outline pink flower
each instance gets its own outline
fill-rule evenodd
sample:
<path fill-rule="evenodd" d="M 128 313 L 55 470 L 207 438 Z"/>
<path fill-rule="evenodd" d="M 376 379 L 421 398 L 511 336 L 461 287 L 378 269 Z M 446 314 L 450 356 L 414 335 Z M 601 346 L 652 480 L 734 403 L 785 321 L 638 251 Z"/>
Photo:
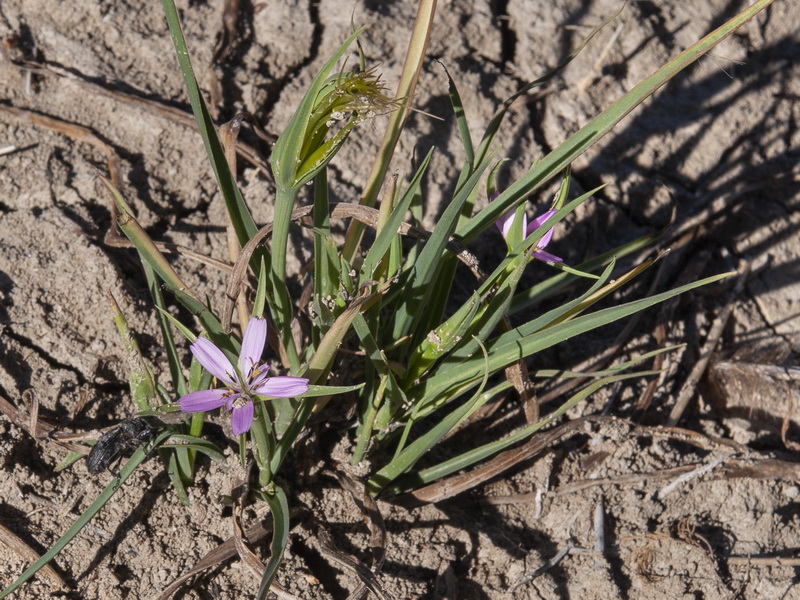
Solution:
<path fill-rule="evenodd" d="M 543 250 L 550 242 L 553 234 L 554 228 L 550 228 L 540 239 L 532 254 L 533 258 L 548 262 L 563 262 L 563 259 L 547 252 Z M 543 214 L 536 218 L 529 224 L 527 219 L 527 215 L 523 212 L 522 217 L 523 220 L 522 225 L 523 239 L 532 233 L 548 220 L 548 219 L 558 211 L 552 210 L 548 210 Z M 513 246 L 522 241 L 507 240 L 516 215 L 516 210 L 513 209 L 500 217 L 495 223 L 508 243 Z"/>
<path fill-rule="evenodd" d="M 234 435 L 239 435 L 248 431 L 251 427 L 254 415 L 254 396 L 279 397 L 294 397 L 308 392 L 308 379 L 289 376 L 267 377 L 269 366 L 260 362 L 267 335 L 267 323 L 265 319 L 253 317 L 249 322 L 244 333 L 237 369 L 231 363 L 222 351 L 208 339 L 199 337 L 190 346 L 190 350 L 203 367 L 225 386 L 224 388 L 203 390 L 190 393 L 177 400 L 181 410 L 185 412 L 204 412 L 224 406 L 232 413 L 232 430 Z"/>

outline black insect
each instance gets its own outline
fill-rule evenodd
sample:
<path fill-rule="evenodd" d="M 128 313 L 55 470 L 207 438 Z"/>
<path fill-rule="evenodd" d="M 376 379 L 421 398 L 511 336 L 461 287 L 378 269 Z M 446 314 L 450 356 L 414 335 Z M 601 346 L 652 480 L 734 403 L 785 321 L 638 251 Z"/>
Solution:
<path fill-rule="evenodd" d="M 111 470 L 111 466 L 125 454 L 129 453 L 142 444 L 152 439 L 156 433 L 156 429 L 142 418 L 132 418 L 124 421 L 114 428 L 103 434 L 91 449 L 86 462 L 87 470 L 92 474 L 96 474 L 105 469 Z"/>

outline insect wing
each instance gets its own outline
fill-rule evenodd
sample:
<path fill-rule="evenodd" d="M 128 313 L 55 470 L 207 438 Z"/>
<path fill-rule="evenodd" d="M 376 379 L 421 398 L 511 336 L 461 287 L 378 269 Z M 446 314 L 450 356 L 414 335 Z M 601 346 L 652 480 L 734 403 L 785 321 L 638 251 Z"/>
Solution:
<path fill-rule="evenodd" d="M 87 459 L 87 470 L 92 474 L 96 474 L 109 467 L 124 454 L 133 450 L 141 444 L 151 439 L 157 431 L 141 417 L 124 421 L 118 426 L 102 435 L 91 450 Z"/>
<path fill-rule="evenodd" d="M 87 458 L 86 465 L 89 473 L 96 474 L 107 468 L 116 458 L 120 454 L 119 443 L 119 439 L 121 435 L 119 426 L 105 433 L 100 437 L 92 448 Z"/>

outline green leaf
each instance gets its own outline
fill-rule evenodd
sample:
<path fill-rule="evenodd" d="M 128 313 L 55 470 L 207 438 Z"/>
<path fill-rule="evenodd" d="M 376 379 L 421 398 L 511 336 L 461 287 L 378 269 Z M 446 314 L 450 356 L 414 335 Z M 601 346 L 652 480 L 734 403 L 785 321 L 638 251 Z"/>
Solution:
<path fill-rule="evenodd" d="M 418 192 L 421 181 L 429 165 L 434 151 L 432 147 L 420 165 L 400 200 L 392 211 L 388 219 L 376 237 L 365 258 L 361 269 L 360 284 L 373 278 L 376 270 L 386 253 L 397 236 L 397 232 L 407 212 L 414 197 Z"/>
<path fill-rule="evenodd" d="M 463 104 L 455 82 L 447 69 L 440 60 L 439 63 L 444 70 L 448 80 L 448 92 L 453 109 L 460 138 L 465 151 L 466 163 L 472 167 L 475 159 L 475 154 L 472 140 Z"/>
<path fill-rule="evenodd" d="M 576 281 L 577 277 L 569 272 L 563 272 L 549 278 L 544 281 L 518 293 L 514 298 L 509 309 L 509 316 L 535 306 L 543 300 L 560 294 L 570 285 Z M 623 258 L 651 246 L 657 234 L 648 234 L 595 257 L 575 267 L 582 272 L 592 272 L 604 267 L 616 260 Z"/>
<path fill-rule="evenodd" d="M 449 460 L 432 467 L 424 469 L 410 477 L 406 477 L 387 490 L 392 493 L 398 493 L 407 489 L 413 489 L 432 482 L 469 467 L 488 458 L 493 455 L 518 443 L 529 437 L 564 414 L 571 408 L 598 390 L 605 386 L 618 381 L 658 374 L 657 370 L 639 372 L 606 377 L 596 382 L 591 383 L 587 387 L 575 394 L 555 411 L 536 423 L 501 439 L 471 450 Z M 379 483 L 376 476 L 370 480 L 370 485 Z"/>
<path fill-rule="evenodd" d="M 80 460 L 86 457 L 86 453 L 70 451 L 64 459 L 60 461 L 54 469 L 55 472 L 59 472 L 66 469 Z"/>
<path fill-rule="evenodd" d="M 267 289 L 266 285 L 267 281 L 267 265 L 264 257 L 261 257 L 259 274 L 257 282 L 257 288 L 256 295 L 253 301 L 252 316 L 264 319 L 266 307 Z"/>
<path fill-rule="evenodd" d="M 327 173 L 323 170 L 315 177 L 314 186 L 314 210 L 313 214 L 314 224 L 314 276 L 313 280 L 314 290 L 313 302 L 316 326 L 311 329 L 315 336 L 314 343 L 318 343 L 321 336 L 326 332 L 337 316 L 337 308 L 343 308 L 343 302 L 340 295 L 340 285 L 341 277 L 339 256 L 337 248 L 330 231 L 330 211 L 328 197 Z"/>
<path fill-rule="evenodd" d="M 383 293 L 382 289 L 374 293 L 366 293 L 356 298 L 338 318 L 321 341 L 317 349 L 310 359 L 306 371 L 299 373 L 310 379 L 311 383 L 324 379 L 330 369 L 337 352 L 344 338 L 350 330 L 351 322 L 376 299 Z M 324 407 L 324 401 L 316 401 L 309 397 L 304 397 L 300 401 L 295 413 L 287 423 L 286 430 L 279 429 L 276 423 L 276 432 L 280 437 L 270 464 L 270 468 L 273 473 L 277 472 L 280 465 L 288 454 L 292 444 L 306 423 L 315 407 Z"/>
<path fill-rule="evenodd" d="M 614 263 L 611 263 L 596 282 L 584 294 L 553 309 L 528 322 L 527 327 L 534 332 L 547 326 L 579 306 L 599 290 L 608 279 L 613 271 Z M 464 359 L 478 351 L 477 343 L 468 338 L 461 346 L 454 350 L 448 360 Z M 490 321 L 483 326 L 476 334 L 484 341 L 492 330 L 492 322 Z M 499 308 L 508 307 L 511 303 L 505 303 Z M 495 317 L 494 323 L 498 322 Z"/>
<path fill-rule="evenodd" d="M 349 386 L 333 386 L 311 385 L 308 386 L 308 391 L 303 396 L 304 398 L 328 396 L 356 391 L 364 387 L 363 383 Z"/>
<path fill-rule="evenodd" d="M 195 450 L 208 456 L 213 460 L 220 462 L 225 462 L 225 454 L 214 444 L 201 438 L 191 435 L 173 433 L 170 437 L 168 441 L 161 445 L 162 448 L 187 449 Z"/>
<path fill-rule="evenodd" d="M 159 453 L 166 466 L 166 470 L 180 503 L 185 506 L 190 505 L 188 494 L 185 487 L 180 464 L 181 458 L 176 451 L 166 451 L 160 449 Z M 187 472 L 191 474 L 191 468 L 188 464 Z M 184 455 L 183 459 L 188 461 L 188 457 Z"/>
<path fill-rule="evenodd" d="M 197 298 L 180 278 L 146 232 L 141 227 L 133 216 L 127 204 L 117 190 L 105 179 L 101 178 L 106 187 L 110 190 L 119 209 L 118 224 L 121 230 L 137 249 L 143 262 L 147 262 L 164 282 L 168 288 L 180 303 L 196 317 L 198 318 L 212 341 L 224 351 L 234 353 L 237 349 L 223 329 L 217 317 Z"/>
<path fill-rule="evenodd" d="M 401 450 L 387 465 L 376 473 L 369 481 L 367 485 L 371 493 L 376 494 L 389 483 L 408 470 L 431 448 L 456 427 L 490 399 L 491 395 L 483 394 L 480 388 L 472 398 L 433 425 L 430 430 L 424 433 L 406 448 Z M 398 445 L 398 449 L 402 448 L 407 435 L 414 422 L 412 417 L 407 425 L 403 437 Z M 481 389 L 485 383 L 489 374 L 488 369 L 484 374 Z M 484 358 L 486 362 L 486 354 Z"/>
<path fill-rule="evenodd" d="M 155 272 L 146 261 L 142 262 L 151 296 L 158 311 L 157 316 L 166 352 L 174 392 L 180 397 L 187 393 L 186 381 L 183 374 L 182 365 L 175 342 L 172 330 L 169 325 L 169 320 L 164 315 L 166 311 L 166 305 L 159 281 Z"/>
<path fill-rule="evenodd" d="M 418 337 L 417 344 L 426 332 L 417 331 L 416 325 L 422 320 L 428 309 L 424 309 L 436 286 L 432 285 L 441 267 L 446 246 L 456 225 L 460 212 L 471 192 L 475 188 L 487 165 L 481 165 L 472 175 L 446 208 L 431 236 L 425 243 L 421 252 L 414 264 L 414 269 L 409 282 L 405 287 L 405 297 L 398 310 L 392 333 L 393 339 L 398 339 L 410 334 Z"/>
<path fill-rule="evenodd" d="M 470 299 L 461 306 L 447 321 L 431 332 L 414 351 L 409 358 L 407 371 L 404 380 L 405 386 L 417 379 L 423 374 L 440 358 L 451 351 L 458 343 L 462 341 L 470 328 L 483 300 L 477 293 L 473 293 Z"/>
<path fill-rule="evenodd" d="M 273 520 L 273 535 L 270 547 L 271 553 L 270 559 L 266 567 L 256 596 L 257 600 L 265 600 L 269 593 L 271 584 L 274 579 L 288 543 L 290 527 L 290 517 L 287 500 L 285 494 L 281 488 L 273 484 L 273 489 L 269 492 L 264 492 L 263 497 L 269 505 Z"/>
<path fill-rule="evenodd" d="M 634 314 L 685 292 L 726 278 L 735 273 L 723 273 L 636 301 L 604 309 L 566 321 L 542 330 L 538 319 L 520 326 L 489 341 L 486 345 L 489 356 L 489 372 L 501 369 L 515 361 L 528 356 L 578 335 Z M 477 383 L 482 377 L 484 372 L 483 361 L 477 356 L 460 361 L 445 359 L 425 381 L 411 388 L 408 392 L 411 397 L 437 398 L 459 388 Z"/>
<path fill-rule="evenodd" d="M 176 7 L 173 0 L 162 0 L 168 26 L 170 30 L 190 103 L 213 170 L 226 205 L 231 222 L 240 244 L 244 246 L 258 229 L 243 200 L 234 176 L 230 171 L 214 125 L 201 94 L 193 70 L 186 43 L 181 28 Z"/>

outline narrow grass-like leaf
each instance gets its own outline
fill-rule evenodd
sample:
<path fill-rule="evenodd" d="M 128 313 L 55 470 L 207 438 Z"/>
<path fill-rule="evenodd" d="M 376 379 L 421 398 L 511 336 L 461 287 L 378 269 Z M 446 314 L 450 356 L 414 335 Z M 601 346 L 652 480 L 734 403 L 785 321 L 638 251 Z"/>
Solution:
<path fill-rule="evenodd" d="M 195 338 L 194 334 L 166 311 L 160 289 L 154 275 L 158 274 L 179 301 L 199 319 L 212 341 L 227 354 L 231 361 L 236 363 L 239 347 L 224 331 L 218 319 L 192 294 L 146 233 L 131 214 L 129 207 L 118 190 L 105 179 L 101 177 L 102 181 L 110 191 L 119 209 L 118 224 L 123 232 L 139 251 L 151 291 L 160 315 L 159 320 L 169 320 L 192 342 Z M 185 393 L 185 385 L 177 352 L 169 326 L 164 322 L 162 329 L 165 341 L 172 349 L 174 361 L 170 360 L 170 367 L 173 378 L 173 384 L 180 396 Z M 191 420 L 190 433 L 198 437 L 201 432 L 203 424 L 203 414 L 194 414 Z M 210 381 L 210 375 L 198 372 L 206 388 Z M 193 457 L 189 454 L 185 457 L 191 467 Z M 193 360 L 193 366 L 199 368 L 199 364 Z"/>
<path fill-rule="evenodd" d="M 422 486 L 469 467 L 526 439 L 567 412 L 571 408 L 603 387 L 615 382 L 633 378 L 639 378 L 658 374 L 658 371 L 643 371 L 639 372 L 611 376 L 592 383 L 574 395 L 555 411 L 536 423 L 519 431 L 498 440 L 469 451 L 442 463 L 422 470 L 410 477 L 404 478 L 395 486 L 390 487 L 387 491 L 397 493 Z"/>
<path fill-rule="evenodd" d="M 415 329 L 415 324 L 422 320 L 428 308 L 424 309 L 432 293 L 433 287 L 432 283 L 440 269 L 442 257 L 446 246 L 456 225 L 461 210 L 471 192 L 476 186 L 483 173 L 483 167 L 474 172 L 463 187 L 455 196 L 445 210 L 431 236 L 425 243 L 420 254 L 414 263 L 414 270 L 406 292 L 405 301 L 399 308 L 393 328 L 393 339 L 398 339 L 410 333 L 417 335 L 421 333 Z"/>
<path fill-rule="evenodd" d="M 465 419 L 492 397 L 482 394 L 483 389 L 479 389 L 472 398 L 433 425 L 431 429 L 423 434 L 407 447 L 403 448 L 406 437 L 414 423 L 412 418 L 407 424 L 402 438 L 398 444 L 398 452 L 390 462 L 370 479 L 367 485 L 371 493 L 376 494 L 387 485 L 409 469 L 432 447 Z M 486 371 L 483 378 L 482 387 L 484 386 L 490 372 Z"/>
<path fill-rule="evenodd" d="M 275 408 L 276 403 L 258 402 L 254 408 L 254 418 L 249 432 L 251 440 L 251 450 L 259 470 L 259 486 L 269 485 L 274 476 L 274 472 L 269 469 L 269 457 L 274 453 L 275 439 L 275 429 L 281 419 L 285 418 L 284 414 L 273 418 L 270 410 Z M 242 460 L 242 465 L 246 464 L 247 455 L 245 438 L 243 434 L 240 438 L 240 456 Z M 282 405 L 280 409 L 287 410 L 292 405 L 287 402 Z M 287 401 L 290 399 L 281 399 Z"/>
<path fill-rule="evenodd" d="M 225 454 L 214 444 L 201 438 L 195 436 L 176 433 L 172 433 L 168 441 L 161 445 L 162 448 L 171 448 L 180 449 L 182 448 L 195 450 L 208 456 L 212 459 L 218 462 L 225 462 Z"/>
<path fill-rule="evenodd" d="M 376 386 L 372 381 L 367 381 L 368 386 L 361 398 L 366 401 L 360 405 L 359 424 L 356 433 L 356 444 L 351 461 L 354 465 L 361 462 L 373 438 L 372 434 L 379 409 L 385 402 L 386 391 L 389 385 L 392 375 L 387 371 L 381 374 Z"/>
<path fill-rule="evenodd" d="M 330 232 L 330 213 L 326 172 L 322 170 L 314 179 L 314 210 L 313 214 L 314 232 L 313 244 L 314 248 L 314 275 L 313 279 L 314 293 L 313 297 L 316 326 L 312 328 L 312 332 L 318 338 L 312 341 L 317 344 L 335 318 L 336 314 L 336 306 L 331 306 L 331 300 L 339 299 L 341 274 L 339 268 L 338 252 Z"/>
<path fill-rule="evenodd" d="M 180 463 L 181 458 L 177 451 L 159 449 L 159 453 L 163 462 L 166 466 L 166 471 L 178 499 L 182 505 L 187 506 L 190 504 L 187 490 L 184 482 L 190 478 L 191 468 L 188 464 L 188 457 L 184 455 L 183 459 L 187 461 L 183 472 Z"/>
<path fill-rule="evenodd" d="M 143 260 L 147 262 L 170 287 L 184 290 L 185 294 L 195 299 L 196 298 L 184 283 L 144 230 L 140 226 L 135 218 L 131 209 L 119 191 L 104 176 L 99 176 L 100 180 L 110 192 L 119 210 L 117 220 L 121 230 L 133 244 L 139 252 Z"/>
<path fill-rule="evenodd" d="M 158 311 L 164 319 L 178 329 L 181 334 L 192 344 L 197 339 L 197 335 L 189 328 L 184 325 L 175 317 L 168 312 L 165 308 L 157 307 Z"/>
<path fill-rule="evenodd" d="M 309 378 L 311 384 L 309 392 L 314 393 L 311 388 L 314 382 L 322 380 L 327 376 L 337 352 L 344 338 L 348 333 L 353 320 L 358 314 L 369 308 L 371 302 L 376 301 L 385 291 L 385 286 L 374 293 L 367 293 L 355 299 L 337 319 L 320 343 L 316 351 L 310 359 L 306 371 L 295 373 Z M 289 422 L 286 430 L 277 432 L 280 438 L 270 462 L 270 467 L 273 473 L 277 471 L 280 465 L 287 455 L 294 441 L 304 426 L 316 406 L 320 409 L 324 406 L 325 400 L 314 400 L 307 392 L 306 397 L 302 398 L 296 412 Z"/>
<path fill-rule="evenodd" d="M 391 367 L 384 353 L 379 347 L 363 315 L 359 315 L 353 320 L 353 325 L 369 361 L 367 366 L 372 367 L 372 371 L 367 370 L 365 377 L 367 385 L 360 395 L 359 412 L 359 425 L 356 432 L 357 442 L 352 461 L 354 465 L 360 462 L 372 439 L 373 429 L 387 426 L 395 412 L 404 404 L 405 400 Z M 380 379 L 376 385 L 375 378 Z"/>
<path fill-rule="evenodd" d="M 265 316 L 266 304 L 266 299 L 267 264 L 263 257 L 260 259 L 260 266 L 259 275 L 257 281 L 257 286 L 256 295 L 253 301 L 252 316 L 262 318 Z"/>
<path fill-rule="evenodd" d="M 72 451 L 67 454 L 67 456 L 58 463 L 54 469 L 55 472 L 59 472 L 64 470 L 77 462 L 82 459 L 86 457 L 86 454 L 82 452 L 74 452 Z"/>
<path fill-rule="evenodd" d="M 668 353 L 685 346 L 685 344 L 676 344 L 651 351 L 624 362 L 602 370 L 595 371 L 581 372 L 557 369 L 544 369 L 538 370 L 532 373 L 532 377 L 545 379 L 552 378 L 564 379 L 575 378 L 590 378 L 595 379 L 599 377 L 604 377 L 616 374 L 660 354 Z"/>
<path fill-rule="evenodd" d="M 263 576 L 256 596 L 257 600 L 265 600 L 269 593 L 271 584 L 276 574 L 286 548 L 287 547 L 290 527 L 290 517 L 287 499 L 282 489 L 274 485 L 272 491 L 263 493 L 263 497 L 269 505 L 273 520 L 273 534 L 270 548 L 271 554 L 270 559 L 265 568 Z"/>
<path fill-rule="evenodd" d="M 429 333 L 426 337 L 412 353 L 408 361 L 408 367 L 404 379 L 404 384 L 407 385 L 422 376 L 436 361 L 454 348 L 468 333 L 475 317 L 481 307 L 482 299 L 477 293 L 473 293 L 470 299 L 466 302 L 443 324 Z M 497 296 L 503 296 L 503 290 L 498 290 Z"/>
<path fill-rule="evenodd" d="M 196 358 L 192 357 L 192 363 L 189 369 L 189 386 L 187 390 L 184 382 L 182 392 L 179 387 L 177 394 L 179 398 L 190 391 L 194 392 L 207 389 L 211 383 L 211 373 L 202 368 Z M 158 306 L 160 319 L 164 321 L 163 329 L 168 329 L 168 323 L 172 323 L 184 336 L 190 342 L 194 342 L 197 338 L 195 333 L 162 308 Z M 193 478 L 195 453 L 193 449 L 188 449 L 183 456 L 178 456 L 182 465 L 182 475 L 186 478 Z M 189 422 L 189 435 L 198 438 L 202 432 L 205 420 L 204 413 L 193 413 Z M 235 340 L 233 340 L 234 352 L 228 351 L 228 358 L 234 361 L 239 350 Z M 180 381 L 184 381 L 182 368 L 176 351 L 176 364 L 175 369 L 180 372 Z M 170 371 L 173 366 L 170 362 Z"/>
<path fill-rule="evenodd" d="M 530 323 L 520 326 L 489 341 L 486 345 L 489 356 L 489 368 L 491 372 L 501 369 L 515 361 L 528 356 L 578 335 L 626 317 L 685 292 L 720 280 L 734 273 L 725 273 L 707 278 L 658 294 L 643 299 L 604 309 L 559 324 L 542 332 L 532 328 Z M 479 356 L 466 359 L 459 363 L 445 359 L 429 378 L 409 390 L 409 396 L 436 398 L 453 388 L 457 388 L 480 380 L 483 374 L 483 364 Z"/>
<path fill-rule="evenodd" d="M 197 318 L 211 341 L 227 354 L 234 359 L 238 356 L 239 347 L 239 343 L 225 332 L 219 320 L 209 308 L 195 299 L 195 298 L 186 294 L 179 289 L 169 289 L 179 302 Z"/>
<path fill-rule="evenodd" d="M 629 283 L 636 277 L 651 266 L 655 260 L 651 259 L 646 261 L 630 270 L 599 289 L 590 296 L 584 299 L 577 305 L 571 308 L 559 317 L 551 322 L 547 327 L 552 327 L 561 322 L 568 320 L 585 311 L 585 310 Z"/>
<path fill-rule="evenodd" d="M 356 391 L 362 388 L 364 384 L 360 383 L 354 385 L 342 386 L 309 385 L 308 390 L 303 396 L 304 398 L 321 397 L 346 393 Z"/>
<path fill-rule="evenodd" d="M 245 245 L 258 229 L 247 208 L 225 158 L 225 154 L 195 78 L 186 43 L 181 28 L 176 7 L 173 0 L 162 0 L 163 6 L 191 106 L 213 170 L 226 205 L 233 228 L 241 245 Z"/>
<path fill-rule="evenodd" d="M 565 289 L 576 281 L 578 277 L 567 272 L 562 272 L 516 294 L 509 308 L 509 316 L 536 305 L 547 298 L 560 294 Z M 576 266 L 577 270 L 590 273 L 605 267 L 613 261 L 618 260 L 649 247 L 656 238 L 657 234 L 648 234 L 595 257 Z"/>
<path fill-rule="evenodd" d="M 230 339 L 223 329 L 218 319 L 191 291 L 181 279 L 134 217 L 129 207 L 118 191 L 109 181 L 101 177 L 102 181 L 110 191 L 120 211 L 117 221 L 121 230 L 137 249 L 143 261 L 147 262 L 164 282 L 180 303 L 199 319 L 212 341 L 223 350 L 232 351 Z"/>
<path fill-rule="evenodd" d="M 389 249 L 392 242 L 397 237 L 397 232 L 409 208 L 414 197 L 417 193 L 422 179 L 428 167 L 433 154 L 433 148 L 431 148 L 419 167 L 400 200 L 397 204 L 367 253 L 362 266 L 360 282 L 372 279 L 378 266 Z"/>
<path fill-rule="evenodd" d="M 475 153 L 471 136 L 463 104 L 455 82 L 444 64 L 439 61 L 446 74 L 448 81 L 448 92 L 453 110 L 459 134 L 465 154 L 467 164 L 472 166 L 475 159 Z"/>
<path fill-rule="evenodd" d="M 599 291 L 611 275 L 614 263 L 612 262 L 584 294 L 553 309 L 529 321 L 527 325 L 531 331 L 537 331 L 559 319 L 565 314 L 573 310 Z M 455 360 L 468 357 L 477 351 L 477 345 L 472 339 L 466 339 L 463 344 L 452 352 L 448 360 Z M 498 321 L 497 317 L 487 322 L 474 334 L 482 340 L 486 339 Z M 503 302 L 506 307 L 510 306 L 510 302 Z"/>
<path fill-rule="evenodd" d="M 571 165 L 567 165 L 563 172 L 562 181 L 552 207 L 555 210 L 559 210 L 566 204 L 569 194 L 571 178 Z M 600 190 L 600 187 L 596 188 Z"/>
<path fill-rule="evenodd" d="M 161 332 L 163 343 L 165 347 L 170 373 L 170 377 L 176 394 L 180 397 L 187 393 L 186 381 L 183 374 L 182 363 L 175 342 L 172 330 L 165 315 L 169 314 L 166 310 L 166 305 L 159 281 L 154 270 L 145 260 L 142 263 L 151 297 L 157 310 L 156 314 Z"/>
<path fill-rule="evenodd" d="M 178 467 L 178 475 L 182 482 L 189 482 L 193 479 L 194 457 L 194 450 L 187 448 L 175 448 L 173 451 Z"/>

